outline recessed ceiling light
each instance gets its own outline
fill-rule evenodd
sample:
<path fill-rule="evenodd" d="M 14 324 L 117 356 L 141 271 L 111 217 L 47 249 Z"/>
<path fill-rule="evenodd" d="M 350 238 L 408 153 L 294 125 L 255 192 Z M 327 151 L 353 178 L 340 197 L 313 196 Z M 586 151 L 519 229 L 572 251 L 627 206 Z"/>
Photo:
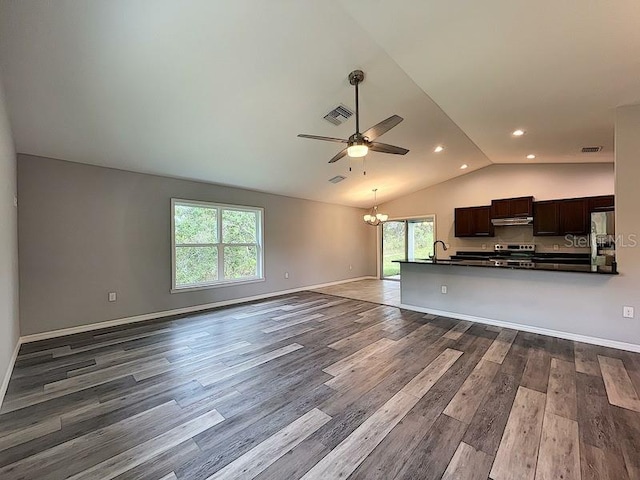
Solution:
<path fill-rule="evenodd" d="M 466 164 L 462 164 L 464 165 L 460 165 L 462 166 L 459 168 L 463 170 L 468 168 L 468 165 Z"/>
<path fill-rule="evenodd" d="M 519 137 L 524 135 L 525 133 L 525 131 L 520 129 L 518 129 L 512 132 L 512 136 Z"/>
<path fill-rule="evenodd" d="M 530 154 L 525 158 L 530 159 L 535 159 L 536 157 L 536 155 L 532 154 Z"/>
<path fill-rule="evenodd" d="M 435 153 L 439 153 L 443 151 L 444 149 L 444 147 L 440 145 L 439 145 L 435 147 L 434 151 Z"/>

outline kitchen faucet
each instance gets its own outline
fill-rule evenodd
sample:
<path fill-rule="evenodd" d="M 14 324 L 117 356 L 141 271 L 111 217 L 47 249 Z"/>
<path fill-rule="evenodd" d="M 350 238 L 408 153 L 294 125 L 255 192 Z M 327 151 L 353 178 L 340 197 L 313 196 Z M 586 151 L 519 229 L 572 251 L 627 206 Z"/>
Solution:
<path fill-rule="evenodd" d="M 438 243 L 442 244 L 443 248 L 443 249 L 445 252 L 448 248 L 446 244 L 441 240 L 436 240 L 433 244 L 433 254 L 431 257 L 431 258 L 435 263 L 437 260 L 437 245 Z"/>

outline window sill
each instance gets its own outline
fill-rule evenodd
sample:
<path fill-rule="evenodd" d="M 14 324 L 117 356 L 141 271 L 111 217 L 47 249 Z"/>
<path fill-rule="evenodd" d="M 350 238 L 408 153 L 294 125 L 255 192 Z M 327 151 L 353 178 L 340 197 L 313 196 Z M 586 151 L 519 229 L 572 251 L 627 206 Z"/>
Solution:
<path fill-rule="evenodd" d="M 252 279 L 238 281 L 230 281 L 220 282 L 204 285 L 172 288 L 170 291 L 170 294 L 191 292 L 201 290 L 205 290 L 218 288 L 225 287 L 238 286 L 256 283 L 264 282 L 267 280 L 264 278 L 256 278 Z"/>

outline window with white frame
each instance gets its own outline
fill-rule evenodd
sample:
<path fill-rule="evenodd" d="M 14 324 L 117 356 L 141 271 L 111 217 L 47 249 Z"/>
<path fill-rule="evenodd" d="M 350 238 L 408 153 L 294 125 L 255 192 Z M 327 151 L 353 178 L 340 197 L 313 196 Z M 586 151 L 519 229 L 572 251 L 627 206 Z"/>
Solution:
<path fill-rule="evenodd" d="M 172 290 L 209 287 L 224 284 L 263 280 L 263 262 L 262 231 L 263 209 L 254 207 L 228 205 L 176 199 L 172 199 Z"/>

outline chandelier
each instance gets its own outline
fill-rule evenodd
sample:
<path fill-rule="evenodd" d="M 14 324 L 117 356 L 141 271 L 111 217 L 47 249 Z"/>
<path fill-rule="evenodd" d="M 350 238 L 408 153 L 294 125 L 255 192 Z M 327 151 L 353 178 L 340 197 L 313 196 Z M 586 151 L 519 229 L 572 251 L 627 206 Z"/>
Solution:
<path fill-rule="evenodd" d="M 370 213 L 364 215 L 363 218 L 364 222 L 372 226 L 377 226 L 384 222 L 388 219 L 388 215 L 380 213 L 378 213 L 378 208 L 376 204 L 377 194 L 377 189 L 373 189 L 374 197 L 374 205 L 372 208 Z"/>

